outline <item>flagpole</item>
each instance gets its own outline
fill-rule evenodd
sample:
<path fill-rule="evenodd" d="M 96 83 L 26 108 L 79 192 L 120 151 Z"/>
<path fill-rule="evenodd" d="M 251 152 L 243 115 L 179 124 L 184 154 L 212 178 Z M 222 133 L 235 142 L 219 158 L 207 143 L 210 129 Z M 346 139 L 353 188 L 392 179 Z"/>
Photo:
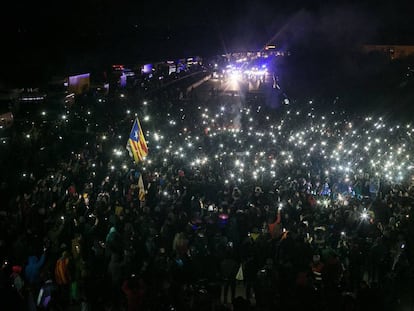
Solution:
<path fill-rule="evenodd" d="M 126 148 L 133 159 L 135 166 L 136 171 L 139 173 L 139 178 L 137 182 L 138 190 L 138 198 L 140 202 L 140 208 L 143 208 L 145 205 L 145 187 L 143 181 L 142 175 L 143 170 L 140 164 L 148 154 L 148 149 L 144 134 L 140 123 L 138 117 L 136 117 L 129 135 Z"/>

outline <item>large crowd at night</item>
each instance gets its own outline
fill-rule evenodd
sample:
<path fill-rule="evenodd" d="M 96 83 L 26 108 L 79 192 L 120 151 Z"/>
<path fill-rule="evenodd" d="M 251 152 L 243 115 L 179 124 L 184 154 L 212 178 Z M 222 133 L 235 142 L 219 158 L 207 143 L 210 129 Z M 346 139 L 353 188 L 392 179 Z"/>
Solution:
<path fill-rule="evenodd" d="M 413 150 L 414 124 L 399 123 L 375 112 L 371 115 L 355 115 L 342 110 L 321 109 L 313 99 L 303 103 L 269 105 L 269 101 L 259 97 L 246 97 L 245 93 L 191 90 L 187 95 L 172 87 L 154 93 L 150 98 L 131 99 L 131 91 L 117 94 L 116 103 L 76 104 L 48 125 L 39 121 L 24 132 L 14 134 L 15 146 L 10 155 L 24 167 L 16 184 L 3 180 L 0 220 L 0 271 L 1 310 L 65 310 L 70 307 L 82 310 L 286 310 L 406 310 L 413 307 L 413 229 L 414 175 Z M 135 164 L 125 148 L 134 118 L 139 119 L 148 147 L 148 156 Z"/>

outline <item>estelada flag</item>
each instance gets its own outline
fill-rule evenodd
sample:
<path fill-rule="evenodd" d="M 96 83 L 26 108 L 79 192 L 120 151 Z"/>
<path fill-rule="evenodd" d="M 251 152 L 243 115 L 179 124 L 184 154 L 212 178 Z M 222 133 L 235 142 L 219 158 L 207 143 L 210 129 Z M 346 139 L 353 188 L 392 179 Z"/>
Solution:
<path fill-rule="evenodd" d="M 131 157 L 133 157 L 135 163 L 142 161 L 144 157 L 146 157 L 148 153 L 148 149 L 146 141 L 141 127 L 138 118 L 136 118 L 132 127 L 126 147 Z"/>
<path fill-rule="evenodd" d="M 138 184 L 139 194 L 138 192 L 139 200 L 142 201 L 140 202 L 145 201 L 145 189 L 142 177 L 142 174 L 140 174 L 138 182 Z"/>

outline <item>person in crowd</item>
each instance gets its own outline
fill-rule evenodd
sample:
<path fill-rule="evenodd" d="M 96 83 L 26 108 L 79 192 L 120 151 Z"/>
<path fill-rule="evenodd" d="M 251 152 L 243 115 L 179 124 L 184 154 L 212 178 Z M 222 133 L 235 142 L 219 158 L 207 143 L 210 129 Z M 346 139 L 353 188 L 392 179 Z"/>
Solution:
<path fill-rule="evenodd" d="M 223 281 L 223 300 L 225 304 L 229 301 L 228 297 L 230 293 L 230 303 L 234 300 L 236 294 L 235 289 L 236 291 L 236 276 L 238 272 L 240 265 L 235 256 L 235 252 L 232 245 L 230 243 L 227 247 L 224 258 L 220 263 L 220 270 Z"/>
<path fill-rule="evenodd" d="M 145 288 L 143 280 L 134 274 L 132 274 L 129 278 L 124 281 L 122 285 L 122 292 L 126 295 L 127 301 L 127 311 L 139 311 L 143 309 L 144 298 L 145 292 Z"/>
<path fill-rule="evenodd" d="M 110 299 L 112 305 L 115 309 L 121 306 L 122 293 L 121 292 L 123 281 L 125 278 L 126 262 L 127 258 L 125 253 L 123 259 L 121 254 L 112 252 L 110 261 L 108 265 L 108 274 L 110 285 L 111 301 Z"/>
<path fill-rule="evenodd" d="M 25 283 L 22 274 L 22 270 L 23 270 L 22 266 L 20 266 L 16 265 L 12 267 L 12 273 L 10 277 L 12 283 L 11 285 L 13 289 L 13 293 L 14 293 L 16 297 L 14 306 L 15 310 L 23 310 L 24 306 L 25 298 Z"/>
<path fill-rule="evenodd" d="M 54 271 L 55 281 L 57 288 L 59 297 L 62 302 L 66 304 L 70 303 L 70 286 L 73 278 L 71 273 L 72 267 L 72 260 L 68 251 L 63 251 L 61 257 L 57 259 Z"/>
<path fill-rule="evenodd" d="M 44 251 L 40 258 L 40 260 L 37 256 L 33 255 L 28 257 L 27 266 L 26 264 L 25 271 L 25 278 L 28 284 L 28 286 L 35 288 L 33 289 L 38 289 L 40 285 L 41 281 L 41 277 L 40 275 L 42 266 L 44 265 L 46 258 L 46 249 L 44 249 Z"/>
<path fill-rule="evenodd" d="M 46 279 L 40 288 L 39 294 L 38 294 L 36 302 L 38 309 L 43 310 L 54 310 L 58 308 L 63 308 L 64 304 L 64 301 L 59 300 L 57 296 L 57 290 L 56 283 L 53 281 L 51 273 Z"/>

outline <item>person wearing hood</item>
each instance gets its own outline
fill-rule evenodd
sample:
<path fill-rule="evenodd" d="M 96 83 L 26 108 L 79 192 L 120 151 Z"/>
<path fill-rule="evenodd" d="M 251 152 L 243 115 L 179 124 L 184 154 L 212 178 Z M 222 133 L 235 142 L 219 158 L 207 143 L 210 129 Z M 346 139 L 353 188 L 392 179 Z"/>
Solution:
<path fill-rule="evenodd" d="M 110 258 L 112 253 L 118 253 L 118 254 L 122 253 L 122 243 L 121 236 L 117 230 L 115 226 L 114 226 L 112 227 L 111 227 L 108 234 L 107 235 L 105 240 L 106 244 L 107 257 L 109 257 Z"/>
<path fill-rule="evenodd" d="M 46 256 L 45 252 L 43 252 L 43 253 L 39 260 L 37 256 L 29 256 L 27 265 L 25 268 L 25 277 L 29 285 L 36 287 L 38 287 L 41 281 L 40 276 L 40 271 L 42 267 L 45 262 Z"/>

